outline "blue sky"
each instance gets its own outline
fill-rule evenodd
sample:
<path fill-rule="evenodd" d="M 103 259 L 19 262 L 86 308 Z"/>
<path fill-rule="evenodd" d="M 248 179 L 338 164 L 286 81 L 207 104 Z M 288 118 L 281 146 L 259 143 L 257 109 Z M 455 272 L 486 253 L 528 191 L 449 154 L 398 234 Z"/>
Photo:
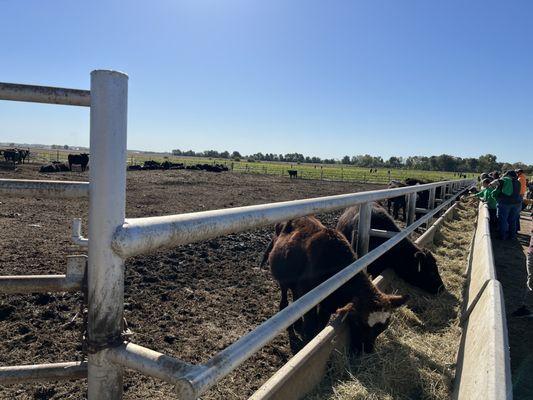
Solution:
<path fill-rule="evenodd" d="M 450 153 L 461 157 L 493 153 L 502 161 L 533 163 L 533 2 L 526 0 L 507 1 L 353 0 L 317 1 L 282 0 L 98 1 L 0 1 L 0 46 L 2 50 L 0 81 L 89 88 L 89 72 L 97 68 L 119 69 L 130 74 L 128 148 L 163 151 L 174 148 L 199 150 L 238 150 L 243 153 L 266 152 L 283 153 L 296 152 L 329 158 L 368 153 L 385 157 Z M 0 141 L 88 145 L 88 110 L 62 106 L 0 102 Z"/>

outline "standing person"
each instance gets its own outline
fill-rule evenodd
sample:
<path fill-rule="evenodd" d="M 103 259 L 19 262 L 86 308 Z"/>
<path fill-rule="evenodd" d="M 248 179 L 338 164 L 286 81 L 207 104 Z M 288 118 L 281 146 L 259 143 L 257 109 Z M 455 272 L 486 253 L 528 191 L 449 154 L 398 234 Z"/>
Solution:
<path fill-rule="evenodd" d="M 491 230 L 496 230 L 498 225 L 497 224 L 497 201 L 493 193 L 497 190 L 489 185 L 493 181 L 487 177 L 482 180 L 482 189 L 477 193 L 471 196 L 478 198 L 487 204 L 489 213 L 489 221 Z"/>
<path fill-rule="evenodd" d="M 527 276 L 526 287 L 522 301 L 522 305 L 518 309 L 514 311 L 511 315 L 515 317 L 529 316 L 533 316 L 533 254 L 533 230 L 531 234 L 529 246 L 526 258 L 526 264 Z"/>
<path fill-rule="evenodd" d="M 527 187 L 527 180 L 525 174 L 524 174 L 522 169 L 518 169 L 515 171 L 517 174 L 517 178 L 520 184 L 520 191 L 521 203 L 519 212 L 517 218 L 517 232 L 521 230 L 520 223 L 520 213 L 525 207 L 524 198 Z"/>
<path fill-rule="evenodd" d="M 517 178 L 517 173 L 513 170 L 508 170 L 502 178 L 492 182 L 490 187 L 495 187 L 494 196 L 497 200 L 497 212 L 499 236 L 500 240 L 513 239 L 516 237 L 517 229 L 517 223 L 521 208 L 522 200 L 520 196 L 520 184 Z"/>
<path fill-rule="evenodd" d="M 518 169 L 516 170 L 517 176 L 521 186 L 520 189 L 520 195 L 522 199 L 524 199 L 527 187 L 527 178 L 522 169 Z M 523 201 L 522 206 L 522 211 L 525 207 L 525 204 Z"/>

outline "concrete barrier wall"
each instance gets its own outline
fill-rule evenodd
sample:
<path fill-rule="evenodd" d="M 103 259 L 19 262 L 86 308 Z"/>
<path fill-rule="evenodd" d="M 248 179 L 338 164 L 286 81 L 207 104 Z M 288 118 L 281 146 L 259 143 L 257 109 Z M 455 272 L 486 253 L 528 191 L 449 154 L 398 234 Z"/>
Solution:
<path fill-rule="evenodd" d="M 466 293 L 465 302 L 467 313 L 475 304 L 489 280 L 496 279 L 496 275 L 491 241 L 490 236 L 488 207 L 484 204 L 480 203 L 477 224 L 471 258 L 471 264 L 468 279 L 468 289 Z"/>
<path fill-rule="evenodd" d="M 490 235 L 488 210 L 486 205 L 480 204 L 476 231 L 470 257 L 470 266 L 468 274 L 468 289 L 464 298 L 463 327 L 463 332 L 457 358 L 457 367 L 453 399 L 461 400 L 507 400 L 512 399 L 512 390 L 508 338 L 503 295 L 501 285 L 496 279 L 494 260 Z"/>

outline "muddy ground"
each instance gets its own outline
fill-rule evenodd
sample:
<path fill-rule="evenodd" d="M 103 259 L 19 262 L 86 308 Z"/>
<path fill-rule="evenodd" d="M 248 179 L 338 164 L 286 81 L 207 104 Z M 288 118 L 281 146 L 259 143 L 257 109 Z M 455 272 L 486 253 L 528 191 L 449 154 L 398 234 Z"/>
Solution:
<path fill-rule="evenodd" d="M 268 272 L 258 268 L 262 253 L 269 240 L 272 227 L 223 237 L 205 242 L 179 247 L 129 259 L 126 263 L 125 294 L 125 316 L 133 333 L 133 342 L 192 363 L 201 363 L 274 314 L 279 302 L 279 290 Z M 170 171 L 128 171 L 127 196 L 127 217 L 154 216 L 232 207 L 368 190 L 383 187 L 378 185 L 298 180 L 290 180 L 276 176 L 174 170 Z M 72 218 L 82 217 L 86 226 L 88 201 L 29 198 L 17 198 L 2 196 L 0 200 L 0 274 L 43 274 L 64 273 L 67 254 L 83 254 L 83 250 L 70 242 L 70 225 Z M 0 295 L 0 366 L 78 360 L 83 358 L 80 345 L 80 318 L 76 316 L 81 298 L 76 294 L 39 294 L 35 295 Z M 287 336 L 283 334 L 206 394 L 202 399 L 245 399 L 290 358 Z M 85 399 L 86 380 L 74 382 L 28 384 L 5 387 L 0 386 L 0 399 Z M 171 385 L 126 370 L 124 399 L 166 399 L 175 397 Z M 88 180 L 88 173 L 38 174 L 38 165 L 30 164 L 11 172 L 0 171 L 0 178 Z M 329 214 L 322 219 L 330 225 L 335 223 L 335 214 Z"/>

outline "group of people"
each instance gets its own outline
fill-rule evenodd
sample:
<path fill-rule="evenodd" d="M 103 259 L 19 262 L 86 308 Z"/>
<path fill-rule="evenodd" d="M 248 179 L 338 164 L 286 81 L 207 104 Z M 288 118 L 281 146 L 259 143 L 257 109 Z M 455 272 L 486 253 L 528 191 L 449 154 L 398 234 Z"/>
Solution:
<path fill-rule="evenodd" d="M 501 177 L 499 172 L 483 173 L 480 178 L 482 190 L 474 195 L 487 203 L 489 209 L 491 226 L 498 234 L 498 236 L 501 240 L 514 239 L 517 233 L 520 229 L 520 211 L 525 208 L 527 200 L 525 198 L 528 182 L 522 169 L 506 171 Z"/>
<path fill-rule="evenodd" d="M 480 176 L 482 188 L 475 196 L 486 202 L 489 210 L 491 227 L 498 233 L 499 238 L 503 240 L 514 239 L 517 233 L 520 229 L 520 213 L 529 205 L 533 204 L 533 200 L 526 196 L 526 191 L 531 183 L 528 181 L 522 169 L 506 171 L 502 178 L 498 172 L 493 172 L 489 174 L 485 173 Z M 526 268 L 527 274 L 526 287 L 521 306 L 511 314 L 516 317 L 522 317 L 533 316 L 533 234 L 530 239 L 529 246 L 526 258 Z"/>

